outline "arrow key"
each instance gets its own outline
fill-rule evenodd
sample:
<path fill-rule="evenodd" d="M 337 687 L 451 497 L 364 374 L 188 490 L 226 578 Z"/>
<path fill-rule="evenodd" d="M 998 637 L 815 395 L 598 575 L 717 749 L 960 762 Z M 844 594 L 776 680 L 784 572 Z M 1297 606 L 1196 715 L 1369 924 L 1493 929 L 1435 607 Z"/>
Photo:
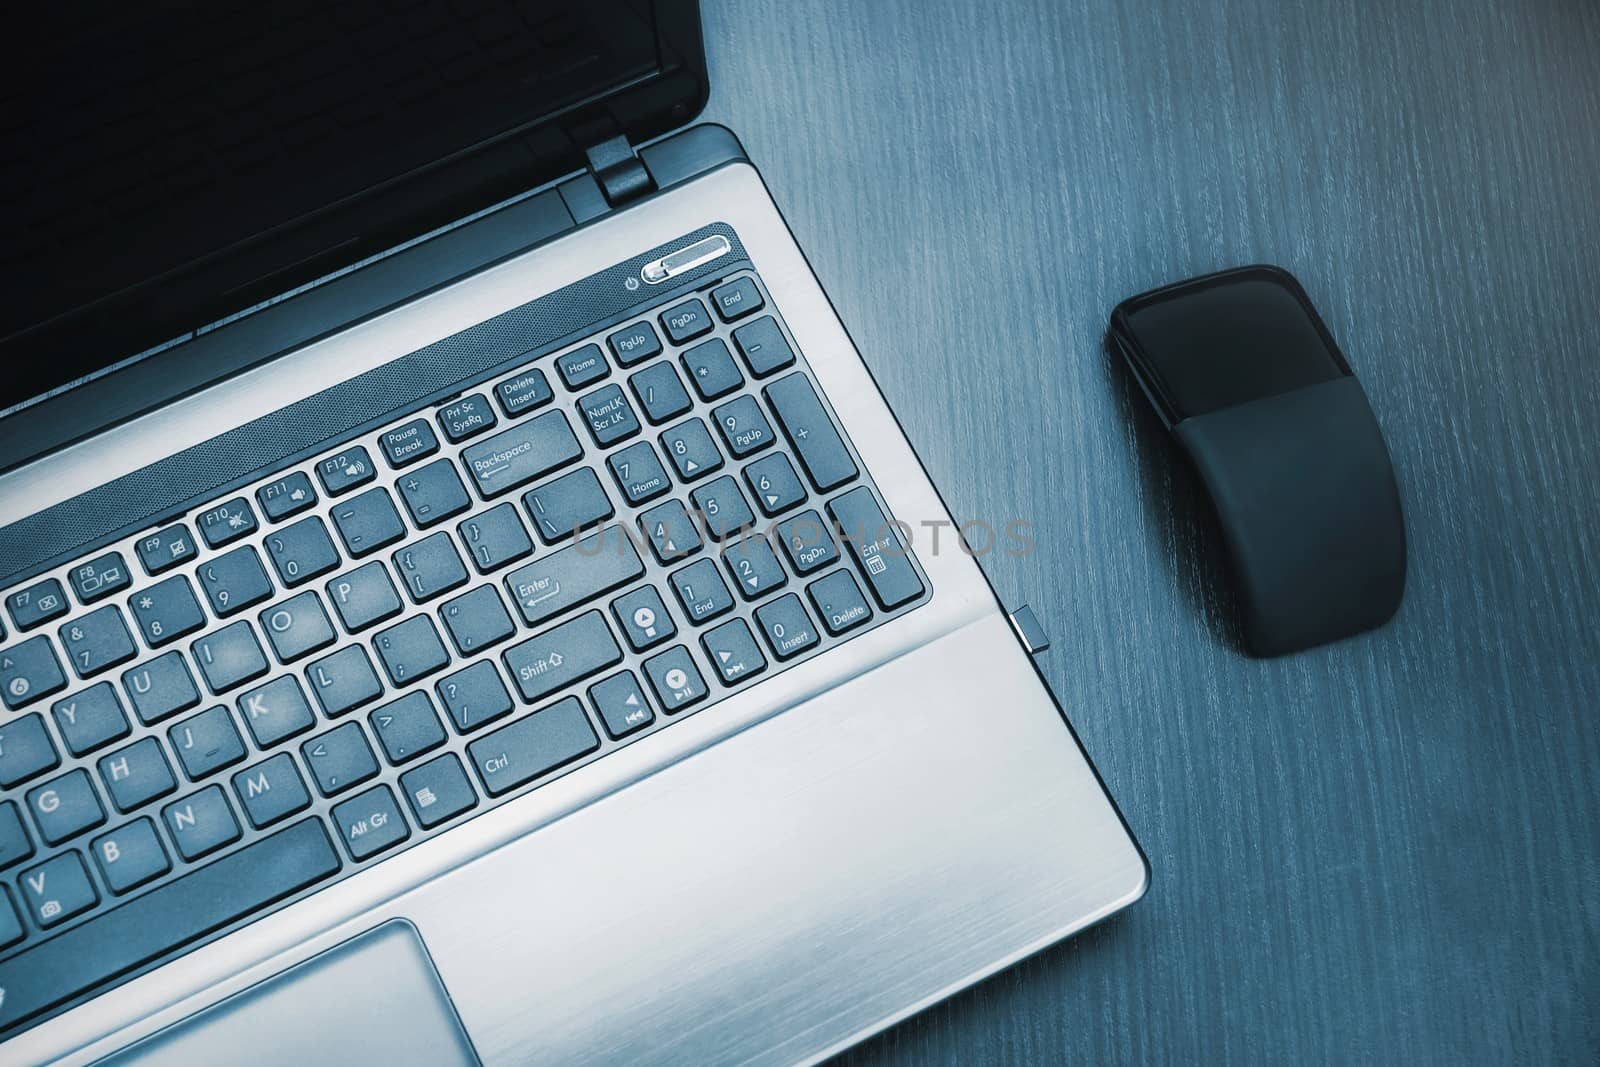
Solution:
<path fill-rule="evenodd" d="M 731 577 L 745 600 L 756 600 L 785 585 L 788 578 L 766 538 L 753 533 L 736 541 L 725 550 L 723 558 Z"/>
<path fill-rule="evenodd" d="M 731 687 L 765 670 L 767 663 L 747 625 L 743 619 L 736 618 L 709 631 L 700 639 L 709 660 L 719 676 L 724 686 Z"/>
<path fill-rule="evenodd" d="M 744 467 L 743 476 L 764 515 L 771 517 L 782 513 L 804 502 L 806 498 L 806 491 L 789 458 L 784 453 L 775 453 Z"/>
<path fill-rule="evenodd" d="M 640 525 L 649 541 L 652 551 L 660 562 L 667 563 L 693 554 L 701 549 L 702 542 L 694 523 L 681 502 L 674 499 L 665 502 L 643 513 L 639 518 Z"/>
<path fill-rule="evenodd" d="M 635 675 L 628 670 L 602 680 L 588 690 L 589 697 L 599 714 L 605 729 L 612 739 L 620 739 L 650 725 L 654 720 L 654 714 Z"/>
<path fill-rule="evenodd" d="M 687 482 L 700 478 L 722 467 L 723 460 L 704 422 L 697 418 L 692 418 L 669 429 L 660 436 L 660 444 L 674 466 L 680 479 Z"/>

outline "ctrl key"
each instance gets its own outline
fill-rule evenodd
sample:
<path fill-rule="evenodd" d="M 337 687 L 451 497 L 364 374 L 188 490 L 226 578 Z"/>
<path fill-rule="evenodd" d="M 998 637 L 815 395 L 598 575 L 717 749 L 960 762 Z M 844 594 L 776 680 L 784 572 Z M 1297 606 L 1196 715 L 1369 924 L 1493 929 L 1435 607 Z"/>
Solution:
<path fill-rule="evenodd" d="M 332 808 L 332 817 L 338 832 L 353 860 L 362 861 L 409 838 L 410 831 L 388 786 L 378 785 Z"/>
<path fill-rule="evenodd" d="M 488 794 L 497 796 L 568 763 L 599 748 L 599 741 L 578 698 L 571 696 L 481 738 L 468 746 L 469 758 Z"/>

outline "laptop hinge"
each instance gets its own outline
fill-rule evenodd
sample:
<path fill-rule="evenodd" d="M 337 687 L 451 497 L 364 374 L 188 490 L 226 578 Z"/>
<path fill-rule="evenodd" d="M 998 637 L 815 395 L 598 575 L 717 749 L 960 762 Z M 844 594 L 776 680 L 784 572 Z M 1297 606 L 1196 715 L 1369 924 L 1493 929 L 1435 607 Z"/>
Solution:
<path fill-rule="evenodd" d="M 585 149 L 590 171 L 600 186 L 608 202 L 614 209 L 656 190 L 656 184 L 624 135 L 618 135 Z"/>

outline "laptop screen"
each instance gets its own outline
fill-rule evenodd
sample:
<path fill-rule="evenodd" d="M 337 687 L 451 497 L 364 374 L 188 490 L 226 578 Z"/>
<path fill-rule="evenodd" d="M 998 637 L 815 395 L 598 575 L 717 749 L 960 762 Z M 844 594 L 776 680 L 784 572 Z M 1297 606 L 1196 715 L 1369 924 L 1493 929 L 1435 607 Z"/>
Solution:
<path fill-rule="evenodd" d="M 33 10 L 31 37 L 16 37 L 0 72 L 0 176 L 8 209 L 0 223 L 0 259 L 6 282 L 0 312 L 0 413 L 361 257 L 547 180 L 552 159 L 571 169 L 572 139 L 543 120 L 581 108 L 664 67 L 652 0 L 498 0 L 469 4 L 405 0 L 282 1 L 250 7 L 179 0 L 160 4 L 46 5 Z M 340 211 L 409 182 L 399 219 L 340 219 Z M 173 307 L 179 280 L 186 280 L 182 307 Z M 195 298 L 195 278 L 212 280 Z"/>

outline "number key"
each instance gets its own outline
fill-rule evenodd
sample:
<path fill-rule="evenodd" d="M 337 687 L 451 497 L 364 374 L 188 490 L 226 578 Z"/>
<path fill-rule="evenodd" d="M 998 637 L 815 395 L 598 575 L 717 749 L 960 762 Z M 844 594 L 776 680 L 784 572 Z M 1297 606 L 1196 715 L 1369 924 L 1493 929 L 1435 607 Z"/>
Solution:
<path fill-rule="evenodd" d="M 827 524 L 815 510 L 809 510 L 778 524 L 777 529 L 791 563 L 798 574 L 805 575 L 830 564 L 838 558 L 838 549 Z"/>
<path fill-rule="evenodd" d="M 776 436 L 753 396 L 743 395 L 713 410 L 713 418 L 731 456 L 738 460 L 772 445 Z"/>
<path fill-rule="evenodd" d="M 769 517 L 777 515 L 805 501 L 806 490 L 787 456 L 781 453 L 775 453 L 748 465 L 743 472 L 746 483 L 753 493 L 762 512 Z"/>
<path fill-rule="evenodd" d="M 205 623 L 205 617 L 187 578 L 180 575 L 162 581 L 129 598 L 129 606 L 147 644 L 152 648 L 158 648 L 171 641 L 200 629 Z"/>
<path fill-rule="evenodd" d="M 137 650 L 119 609 L 115 605 L 108 605 L 61 627 L 58 632 L 76 673 L 82 678 L 87 678 L 135 657 Z"/>
<path fill-rule="evenodd" d="M 734 602 L 714 563 L 708 559 L 703 559 L 670 575 L 670 583 L 685 613 L 696 626 L 733 609 Z"/>
<path fill-rule="evenodd" d="M 748 600 L 755 600 L 786 584 L 787 577 L 772 548 L 765 537 L 753 533 L 736 541 L 724 552 L 724 562 L 744 598 Z"/>
<path fill-rule="evenodd" d="M 702 543 L 694 523 L 680 501 L 673 499 L 644 512 L 638 520 L 658 560 L 664 564 L 700 551 Z"/>
<path fill-rule="evenodd" d="M 659 496 L 670 489 L 671 482 L 652 445 L 646 441 L 640 441 L 611 455 L 606 461 L 619 487 L 630 504 L 637 505 Z"/>
<path fill-rule="evenodd" d="M 702 477 L 720 468 L 723 464 L 722 458 L 703 421 L 695 417 L 662 433 L 660 440 L 662 445 L 682 480 L 689 481 Z"/>
<path fill-rule="evenodd" d="M 797 594 L 789 593 L 757 609 L 755 615 L 770 648 L 778 659 L 788 659 L 817 644 L 821 639 Z"/>
<path fill-rule="evenodd" d="M 65 688 L 66 681 L 59 662 L 47 637 L 40 635 L 0 652 L 0 699 L 8 709 L 20 708 L 42 697 Z"/>
<path fill-rule="evenodd" d="M 202 587 L 215 613 L 220 617 L 227 617 L 272 596 L 273 588 L 254 547 L 245 546 L 220 557 L 201 567 L 198 572 Z"/>
<path fill-rule="evenodd" d="M 267 550 L 281 581 L 287 586 L 292 587 L 333 570 L 339 565 L 339 557 L 321 519 L 314 516 L 302 520 L 275 532 L 266 541 Z"/>
<path fill-rule="evenodd" d="M 754 525 L 755 520 L 734 479 L 724 475 L 691 492 L 691 500 L 709 534 L 714 540 L 721 541 L 728 539 L 744 528 Z"/>

